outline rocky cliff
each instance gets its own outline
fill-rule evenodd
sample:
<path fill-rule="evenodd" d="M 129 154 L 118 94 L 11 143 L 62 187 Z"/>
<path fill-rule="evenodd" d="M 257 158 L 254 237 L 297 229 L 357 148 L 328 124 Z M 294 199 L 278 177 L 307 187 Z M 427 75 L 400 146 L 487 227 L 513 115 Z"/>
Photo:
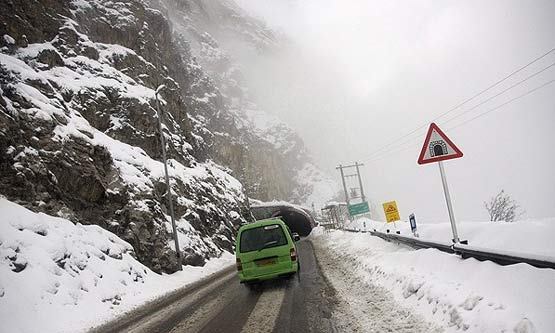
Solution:
<path fill-rule="evenodd" d="M 217 89 L 221 104 L 210 109 L 225 113 L 230 118 L 214 117 L 206 117 L 206 112 L 197 117 L 203 120 L 205 126 L 211 130 L 211 157 L 220 163 L 229 167 L 234 171 L 234 175 L 245 185 L 247 193 L 252 197 L 266 201 L 283 199 L 305 204 L 322 200 L 312 195 L 316 192 L 331 195 L 335 187 L 333 183 L 313 165 L 308 152 L 299 136 L 287 125 L 259 108 L 248 90 L 250 84 L 242 73 L 243 67 L 249 65 L 248 60 L 268 56 L 278 52 L 289 43 L 283 36 L 267 28 L 264 23 L 249 16 L 231 0 L 209 1 L 187 0 L 153 1 L 152 5 L 161 10 L 169 18 L 174 34 L 181 36 L 188 41 L 188 51 L 195 57 Z M 272 83 L 268 82 L 267 89 L 272 89 Z"/>
<path fill-rule="evenodd" d="M 304 202 L 314 193 L 311 179 L 325 179 L 310 162 L 300 138 L 284 124 L 268 116 L 249 100 L 247 83 L 241 81 L 240 69 L 217 40 L 239 40 L 264 53 L 279 45 L 279 39 L 260 23 L 243 14 L 232 2 L 189 0 L 160 2 L 84 0 L 42 1 L 20 0 L 1 2 L 0 10 L 0 194 L 33 210 L 67 218 L 76 223 L 96 224 L 115 233 L 132 245 L 138 259 L 156 271 L 170 272 L 176 270 L 166 198 L 155 94 L 158 90 L 179 236 L 186 264 L 202 265 L 206 258 L 220 255 L 222 250 L 231 250 L 236 227 L 250 218 L 245 193 L 262 200 L 283 199 Z"/>

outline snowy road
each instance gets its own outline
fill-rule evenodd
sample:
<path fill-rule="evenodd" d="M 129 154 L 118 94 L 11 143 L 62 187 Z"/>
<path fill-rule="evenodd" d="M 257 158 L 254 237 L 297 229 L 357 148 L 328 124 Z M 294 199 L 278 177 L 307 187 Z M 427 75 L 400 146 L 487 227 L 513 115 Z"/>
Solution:
<path fill-rule="evenodd" d="M 271 281 L 261 285 L 258 289 L 253 291 L 239 284 L 235 271 L 229 271 L 213 279 L 208 283 L 189 292 L 167 306 L 157 309 L 142 309 L 144 316 L 126 323 L 114 322 L 110 326 L 95 332 L 169 332 L 173 333 L 188 332 L 227 332 L 275 332 L 279 333 L 294 332 L 382 332 L 392 330 L 398 332 L 425 332 L 433 331 L 430 326 L 398 307 L 390 296 L 377 288 L 369 294 L 357 295 L 356 289 L 362 287 L 348 272 L 348 268 L 334 263 L 325 249 L 319 248 L 318 258 L 326 272 L 322 274 L 314 253 L 314 248 L 311 242 L 304 240 L 298 243 L 299 256 L 302 264 L 300 280 L 296 277 L 288 280 Z M 330 279 L 330 285 L 324 276 Z"/>

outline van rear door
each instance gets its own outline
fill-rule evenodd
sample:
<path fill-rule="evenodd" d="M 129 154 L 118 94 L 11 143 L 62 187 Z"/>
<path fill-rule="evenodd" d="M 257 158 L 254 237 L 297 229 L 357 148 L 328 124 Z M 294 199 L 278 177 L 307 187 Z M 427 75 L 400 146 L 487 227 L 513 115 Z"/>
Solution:
<path fill-rule="evenodd" d="M 289 241 L 281 225 L 277 224 L 272 224 L 264 226 L 243 230 L 240 236 L 239 249 L 244 277 L 256 277 L 274 273 L 291 268 L 290 249 Z"/>

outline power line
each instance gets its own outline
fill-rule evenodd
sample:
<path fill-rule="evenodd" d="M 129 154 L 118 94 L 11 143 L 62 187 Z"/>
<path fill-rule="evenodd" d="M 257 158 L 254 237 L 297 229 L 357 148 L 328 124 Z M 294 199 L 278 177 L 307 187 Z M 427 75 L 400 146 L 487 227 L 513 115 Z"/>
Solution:
<path fill-rule="evenodd" d="M 536 58 L 531 61 L 525 65 L 512 72 L 506 76 L 469 98 L 458 104 L 450 109 L 435 117 L 432 121 L 438 120 L 440 118 L 459 108 L 479 96 L 490 90 L 531 65 L 542 59 L 554 51 L 555 51 L 555 48 L 553 48 Z M 384 145 L 371 153 L 364 158 L 370 158 L 375 155 L 379 152 L 388 147 L 409 136 L 426 127 L 430 122 L 426 122 L 416 128 L 408 133 L 397 138 Z"/>
<path fill-rule="evenodd" d="M 489 113 L 497 110 L 517 100 L 527 96 L 555 82 L 555 80 L 551 80 L 536 87 L 497 106 L 493 108 L 483 112 L 463 122 L 449 128 L 445 131 L 449 131 L 463 126 Z M 414 143 L 411 145 L 407 146 L 402 149 L 392 151 L 388 151 L 380 155 L 375 158 L 364 161 L 370 163 L 383 159 L 388 156 L 402 152 L 409 149 L 418 144 L 418 142 L 414 142 L 414 138 L 405 142 L 396 148 L 400 148 L 409 143 Z"/>
<path fill-rule="evenodd" d="M 555 62 L 550 65 L 536 72 L 522 80 L 507 88 L 495 95 L 481 102 L 468 110 L 465 111 L 445 121 L 444 124 L 449 122 L 471 111 L 499 96 L 511 89 L 536 76 L 548 69 L 554 66 L 555 66 Z"/>
<path fill-rule="evenodd" d="M 458 114 L 451 118 L 445 121 L 443 124 L 446 124 L 476 109 L 486 103 L 501 95 L 519 85 L 538 75 L 543 72 L 552 67 L 555 66 L 555 62 L 551 64 L 532 74 L 518 82 L 496 94 L 486 99 L 469 109 L 463 112 Z M 394 146 L 401 147 L 408 143 L 412 142 L 416 138 L 411 138 L 408 140 L 404 141 Z M 378 154 L 374 154 L 377 156 L 383 155 L 384 152 Z M 524 96 L 520 96 L 510 101 L 520 98 Z M 538 89 L 529 92 L 523 95 L 526 95 L 536 90 Z M 438 119 L 441 117 L 436 117 L 434 121 Z M 543 85 L 537 88 L 543 88 Z M 500 106 L 506 105 L 505 103 Z M 405 149 L 398 151 L 399 152 Z"/>
<path fill-rule="evenodd" d="M 364 161 L 369 164 L 386 158 L 387 157 L 391 155 L 394 155 L 398 153 L 403 152 L 419 145 L 419 142 L 415 142 L 411 140 L 412 141 L 405 142 L 405 144 L 408 143 L 412 143 L 412 144 L 407 146 L 402 149 L 395 150 L 393 151 L 389 151 L 385 154 L 383 154 L 377 157 L 370 160 Z M 399 146 L 398 148 L 402 147 L 403 146 Z"/>
<path fill-rule="evenodd" d="M 447 130 L 451 130 L 462 126 L 487 114 L 494 111 L 499 109 L 506 105 L 511 103 L 517 100 L 533 93 L 538 90 L 547 86 L 555 82 L 555 80 L 551 80 L 535 88 L 530 90 L 525 93 L 513 98 L 506 102 L 494 108 L 488 110 L 479 114 L 474 117 L 467 120 L 457 125 L 451 127 Z"/>

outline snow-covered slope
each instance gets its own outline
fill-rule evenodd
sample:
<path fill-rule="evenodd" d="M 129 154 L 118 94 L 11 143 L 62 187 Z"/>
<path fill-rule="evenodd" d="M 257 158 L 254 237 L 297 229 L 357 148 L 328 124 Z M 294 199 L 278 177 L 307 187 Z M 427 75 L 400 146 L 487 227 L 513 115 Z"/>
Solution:
<path fill-rule="evenodd" d="M 233 256 L 226 251 L 219 259 L 212 259 L 203 268 L 186 266 L 183 271 L 168 275 L 159 275 L 138 261 L 131 245 L 98 226 L 75 224 L 65 219 L 32 212 L 1 197 L 0 208 L 2 219 L 0 226 L 0 315 L 3 332 L 81 332 L 147 301 L 190 283 L 233 263 Z"/>
<path fill-rule="evenodd" d="M 233 94 L 232 84 L 241 73 L 215 39 L 224 32 L 246 41 L 254 47 L 276 45 L 274 36 L 260 24 L 237 12 L 232 2 L 223 0 L 211 2 L 179 0 L 164 2 L 148 1 L 68 0 L 54 4 L 29 0 L 0 3 L 0 19 L 6 23 L 0 27 L 0 194 L 31 209 L 85 224 L 95 224 L 113 232 L 132 245 L 138 259 L 153 270 L 171 272 L 176 268 L 162 166 L 155 93 L 158 87 L 164 133 L 169 159 L 169 169 L 179 236 L 186 264 L 202 265 L 206 260 L 232 248 L 237 227 L 249 218 L 245 193 L 261 199 L 283 199 L 306 203 L 316 189 L 312 183 L 325 178 L 307 159 L 307 153 L 299 137 L 279 120 L 264 116 L 242 93 L 248 87 L 238 83 L 239 94 Z M 179 20 L 167 21 L 174 14 L 180 14 Z"/>
<path fill-rule="evenodd" d="M 308 206 L 314 203 L 320 207 L 335 194 L 337 186 L 334 181 L 315 166 L 303 142 L 293 129 L 275 116 L 269 114 L 257 106 L 250 92 L 252 83 L 245 79 L 243 69 L 250 64 L 248 59 L 270 57 L 288 43 L 282 36 L 267 28 L 264 23 L 251 17 L 232 1 L 227 0 L 209 1 L 174 0 L 161 2 L 152 1 L 165 13 L 169 16 L 173 25 L 174 33 L 185 37 L 190 43 L 191 52 L 197 59 L 221 93 L 222 102 L 234 120 L 225 124 L 208 118 L 203 118 L 207 128 L 217 128 L 213 133 L 215 142 L 220 146 L 214 149 L 216 159 L 236 171 L 236 176 L 246 185 L 249 196 L 265 201 L 276 200 L 287 200 Z M 238 145 L 249 146 L 249 150 L 236 149 Z M 270 81 L 267 88 L 272 89 Z M 248 159 L 251 163 L 243 163 Z M 260 173 L 261 169 L 268 171 Z"/>
<path fill-rule="evenodd" d="M 152 64 L 132 50 L 117 44 L 95 43 L 78 30 L 87 30 L 71 19 L 65 19 L 60 22 L 59 34 L 49 42 L 28 44 L 5 54 L 0 54 L 0 71 L 4 79 L 2 85 L 1 144 L 7 168 L 3 169 L 2 193 L 35 209 L 66 217 L 85 224 L 94 223 L 117 233 L 131 243 L 141 261 L 157 271 L 175 269 L 171 246 L 168 214 L 165 210 L 164 200 L 163 165 L 155 158 L 160 156 L 156 124 L 156 112 L 153 107 L 154 91 L 145 81 L 150 77 L 161 75 Z M 165 121 L 166 134 L 171 157 L 169 169 L 172 179 L 180 236 L 184 241 L 185 263 L 202 264 L 206 258 L 220 254 L 223 247 L 231 250 L 236 226 L 243 221 L 240 213 L 245 207 L 241 185 L 220 167 L 209 161 L 198 163 L 192 144 L 201 145 L 202 140 L 188 140 L 182 131 L 188 126 L 186 118 L 179 119 L 176 109 Z M 162 103 L 168 110 L 173 97 L 166 92 L 161 97 L 168 96 Z M 133 78 L 127 67 L 121 68 L 120 61 L 134 66 Z M 100 12 L 109 10 L 98 6 Z M 167 78 L 168 85 L 173 82 Z"/>

